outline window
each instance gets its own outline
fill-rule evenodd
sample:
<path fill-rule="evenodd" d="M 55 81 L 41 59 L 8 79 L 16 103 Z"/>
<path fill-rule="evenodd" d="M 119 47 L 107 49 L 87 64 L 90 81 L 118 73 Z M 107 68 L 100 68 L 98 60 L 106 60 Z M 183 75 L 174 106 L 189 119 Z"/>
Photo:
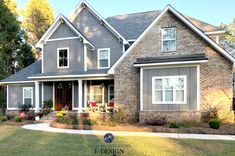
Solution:
<path fill-rule="evenodd" d="M 176 50 L 176 28 L 164 28 L 166 29 L 162 29 L 162 50 L 163 52 L 174 51 Z"/>
<path fill-rule="evenodd" d="M 108 48 L 104 49 L 98 49 L 98 68 L 100 69 L 105 68 L 109 68 L 110 66 L 110 49 Z"/>
<path fill-rule="evenodd" d="M 58 48 L 57 51 L 57 68 L 69 68 L 69 48 Z"/>
<path fill-rule="evenodd" d="M 29 104 L 33 105 L 33 87 L 24 87 L 23 90 L 23 104 Z"/>
<path fill-rule="evenodd" d="M 91 99 L 89 100 L 93 100 L 97 102 L 96 103 L 100 104 L 98 103 L 103 103 L 103 87 L 99 85 L 95 86 L 91 86 L 91 97 L 90 95 Z"/>
<path fill-rule="evenodd" d="M 108 101 L 112 100 L 114 97 L 114 85 L 109 85 L 108 88 Z"/>
<path fill-rule="evenodd" d="M 152 80 L 152 100 L 153 104 L 186 104 L 186 85 L 187 77 L 185 76 L 167 76 L 165 77 L 153 77 Z"/>

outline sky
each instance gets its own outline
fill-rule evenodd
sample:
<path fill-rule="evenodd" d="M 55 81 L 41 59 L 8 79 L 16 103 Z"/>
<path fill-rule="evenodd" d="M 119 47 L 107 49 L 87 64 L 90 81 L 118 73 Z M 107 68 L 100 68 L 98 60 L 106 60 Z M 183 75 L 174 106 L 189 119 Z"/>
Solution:
<path fill-rule="evenodd" d="M 211 24 L 218 26 L 222 22 L 226 24 L 231 23 L 233 18 L 235 18 L 235 0 L 86 0 L 95 10 L 105 18 L 110 16 L 124 14 L 149 11 L 156 10 L 162 10 L 168 3 L 175 8 L 175 9 L 184 14 L 198 19 Z M 53 9 L 55 17 L 60 13 L 67 17 L 79 2 L 79 0 L 48 0 Z M 29 0 L 16 0 L 19 8 L 24 8 Z"/>

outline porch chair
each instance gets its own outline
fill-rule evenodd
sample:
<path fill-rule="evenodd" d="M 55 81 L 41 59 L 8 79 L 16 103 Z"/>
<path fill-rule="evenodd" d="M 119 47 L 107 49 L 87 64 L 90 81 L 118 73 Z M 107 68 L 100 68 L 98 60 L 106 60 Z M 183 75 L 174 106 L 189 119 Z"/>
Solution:
<path fill-rule="evenodd" d="M 110 111 L 111 109 L 113 112 L 114 108 L 114 99 L 110 100 L 107 104 L 106 102 L 105 108 L 106 112 Z"/>
<path fill-rule="evenodd" d="M 99 111 L 99 107 L 96 102 L 97 101 L 90 101 L 89 103 L 90 111 L 94 111 L 95 110 Z"/>

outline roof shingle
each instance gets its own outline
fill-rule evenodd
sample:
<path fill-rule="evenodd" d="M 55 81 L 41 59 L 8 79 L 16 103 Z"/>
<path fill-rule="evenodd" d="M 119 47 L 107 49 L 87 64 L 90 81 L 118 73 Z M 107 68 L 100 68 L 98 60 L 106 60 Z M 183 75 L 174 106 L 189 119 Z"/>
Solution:
<path fill-rule="evenodd" d="M 109 16 L 106 20 L 119 32 L 128 40 L 130 40 L 137 39 L 144 31 L 153 21 L 161 12 L 161 10 L 155 10 L 157 11 L 152 11 L 137 13 L 123 15 L 119 15 L 110 17 Z M 197 27 L 203 31 L 206 32 L 221 31 L 221 29 L 217 27 L 207 23 L 201 21 L 197 19 L 193 18 L 189 16 L 184 16 Z"/>

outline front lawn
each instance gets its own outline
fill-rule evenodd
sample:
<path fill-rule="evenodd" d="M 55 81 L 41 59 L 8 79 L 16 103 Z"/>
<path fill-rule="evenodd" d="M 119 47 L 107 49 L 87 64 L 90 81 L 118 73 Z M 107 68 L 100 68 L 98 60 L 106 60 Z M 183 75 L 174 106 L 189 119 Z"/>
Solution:
<path fill-rule="evenodd" d="M 228 155 L 235 155 L 235 141 L 214 141 L 179 139 L 174 139 L 143 137 L 116 137 L 113 143 L 109 144 L 104 142 L 102 136 L 93 136 L 83 135 L 52 133 L 43 132 L 26 130 L 18 126 L 0 125 L 0 155 L 3 156 L 52 156 L 54 155 L 59 156 L 69 155 L 67 156 L 80 156 L 89 156 L 102 155 L 94 153 L 108 152 L 112 151 L 104 150 L 113 146 L 114 149 L 124 149 L 124 155 L 133 155 L 137 156 L 148 155 L 152 156 L 157 155 L 171 156 L 180 155 L 188 155 L 192 156 L 201 155 L 209 155 L 213 156 Z M 105 155 L 114 155 L 112 154 L 102 154 Z M 116 152 L 121 152 L 120 150 L 116 150 Z"/>

